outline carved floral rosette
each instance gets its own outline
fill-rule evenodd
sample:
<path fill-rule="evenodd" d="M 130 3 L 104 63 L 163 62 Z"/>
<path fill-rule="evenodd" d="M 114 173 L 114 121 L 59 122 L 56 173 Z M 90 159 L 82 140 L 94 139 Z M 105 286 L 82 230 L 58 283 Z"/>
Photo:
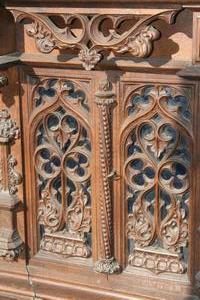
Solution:
<path fill-rule="evenodd" d="M 125 153 L 126 159 L 124 169 L 124 174 L 126 182 L 126 192 L 128 204 L 128 214 L 127 231 L 129 247 L 129 264 L 146 268 L 158 273 L 163 272 L 184 273 L 186 269 L 188 238 L 188 231 L 189 209 L 188 203 L 190 196 L 190 182 L 189 178 L 191 161 L 192 145 L 192 132 L 190 99 L 190 95 L 187 89 L 172 86 L 158 85 L 149 85 L 140 87 L 132 92 L 129 96 L 126 103 L 125 112 L 126 117 L 130 122 L 128 133 L 125 144 Z M 147 261 L 151 262 L 151 266 L 147 266 Z"/>
<path fill-rule="evenodd" d="M 113 53 L 120 54 L 128 52 L 134 57 L 142 58 L 147 57 L 151 54 L 154 41 L 160 37 L 160 32 L 150 24 L 157 20 L 163 20 L 170 24 L 175 23 L 175 18 L 180 10 L 174 10 L 164 11 L 155 15 L 124 15 L 98 14 L 90 16 L 79 14 L 68 14 L 56 15 L 65 26 L 61 28 L 59 26 L 55 21 L 53 16 L 49 16 L 44 14 L 33 13 L 23 12 L 25 11 L 12 10 L 12 12 L 18 22 L 22 21 L 24 19 L 30 19 L 32 22 L 27 30 L 27 34 L 35 39 L 36 46 L 41 53 L 50 53 L 56 48 L 60 49 L 75 48 L 80 50 L 78 56 L 84 68 L 87 70 L 93 69 L 103 56 L 102 52 L 106 50 L 112 51 Z M 104 24 L 109 20 L 112 24 L 108 29 L 108 34 L 102 29 Z M 73 30 L 73 24 L 76 20 L 80 25 L 78 32 Z M 125 21 L 131 21 L 131 26 L 128 26 L 127 30 L 122 29 Z"/>
<path fill-rule="evenodd" d="M 89 111 L 86 93 L 78 83 L 66 79 L 50 78 L 39 81 L 33 89 L 33 107 L 31 129 L 36 128 L 33 135 L 35 147 L 34 152 L 34 165 L 35 171 L 38 202 L 38 222 L 40 226 L 41 238 L 40 249 L 46 251 L 59 254 L 65 257 L 72 256 L 89 257 L 91 253 L 91 179 L 90 163 L 91 155 L 91 146 L 88 121 Z"/>

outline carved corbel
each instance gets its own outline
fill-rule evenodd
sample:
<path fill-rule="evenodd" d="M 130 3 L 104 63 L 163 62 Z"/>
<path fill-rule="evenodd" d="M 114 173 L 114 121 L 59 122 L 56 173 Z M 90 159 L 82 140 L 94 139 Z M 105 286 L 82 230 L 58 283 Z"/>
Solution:
<path fill-rule="evenodd" d="M 12 120 L 8 110 L 5 109 L 0 111 L 0 257 L 8 261 L 12 261 L 17 259 L 23 247 L 23 243 L 17 231 L 16 226 L 17 211 L 16 210 L 19 203 L 19 200 L 17 196 L 17 187 L 22 181 L 22 177 L 15 169 L 17 162 L 13 155 L 11 153 L 11 145 L 14 141 L 14 140 L 19 138 L 20 131 L 15 122 Z M 8 84 L 7 77 L 1 76 L 0 79 L 0 88 Z"/>
<path fill-rule="evenodd" d="M 96 98 L 96 102 L 98 106 L 99 110 L 100 123 L 99 124 L 99 142 L 100 156 L 101 180 L 101 192 L 99 201 L 100 203 L 100 219 L 102 238 L 102 242 L 101 249 L 102 257 L 95 264 L 95 271 L 103 273 L 110 274 L 119 273 L 121 269 L 120 266 L 114 257 L 113 227 L 113 220 L 112 197 L 112 182 L 115 175 L 112 168 L 112 156 L 111 127 L 110 120 L 111 110 L 116 101 L 110 82 L 106 78 L 100 82 L 99 86 L 99 90 L 95 93 Z"/>
<path fill-rule="evenodd" d="M 51 53 L 55 48 L 62 49 L 74 48 L 79 49 L 79 58 L 83 66 L 86 70 L 90 70 L 94 68 L 99 61 L 103 58 L 103 51 L 107 50 L 111 51 L 115 54 L 121 54 L 129 52 L 133 57 L 144 58 L 149 56 L 153 49 L 153 44 L 155 40 L 159 39 L 161 33 L 151 24 L 158 20 L 164 20 L 169 24 L 173 24 L 177 15 L 181 9 L 175 9 L 166 11 L 153 15 L 145 15 L 137 16 L 137 20 L 135 24 L 135 15 L 123 15 L 101 14 L 97 14 L 93 16 L 77 14 L 63 14 L 58 16 L 64 20 L 65 28 L 61 29 L 45 14 L 32 13 L 16 10 L 11 10 L 17 22 L 20 22 L 24 19 L 28 19 L 32 21 L 32 23 L 27 30 L 27 34 L 35 39 L 36 46 L 41 53 Z M 133 24 L 129 30 L 120 33 L 120 25 L 127 20 L 132 20 Z M 73 33 L 72 24 L 77 19 L 81 25 L 81 31 L 80 35 L 76 36 Z M 112 24 L 108 35 L 105 35 L 101 27 L 102 23 L 109 19 Z"/>

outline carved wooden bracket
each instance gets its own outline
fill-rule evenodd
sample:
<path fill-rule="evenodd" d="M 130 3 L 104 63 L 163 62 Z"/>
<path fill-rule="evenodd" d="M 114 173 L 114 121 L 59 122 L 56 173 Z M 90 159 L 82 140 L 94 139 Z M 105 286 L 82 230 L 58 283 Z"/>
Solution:
<path fill-rule="evenodd" d="M 106 79 L 100 82 L 99 87 L 99 91 L 96 92 L 96 102 L 98 106 L 100 119 L 99 130 L 100 161 L 102 180 L 101 186 L 102 192 L 100 196 L 100 205 L 101 223 L 101 227 L 103 246 L 102 252 L 104 257 L 97 261 L 95 265 L 95 270 L 98 272 L 110 274 L 119 273 L 121 268 L 118 263 L 114 258 L 113 243 L 113 221 L 112 214 L 113 216 L 112 207 L 112 180 L 115 173 L 112 169 L 112 161 L 111 154 L 112 150 L 111 133 L 111 126 L 109 118 L 111 113 L 111 108 L 115 101 L 115 95 L 112 90 L 110 82 Z"/>
<path fill-rule="evenodd" d="M 17 162 L 13 155 L 11 155 L 11 145 L 15 139 L 19 138 L 19 129 L 16 124 L 11 118 L 8 110 L 1 110 L 0 113 L 0 257 L 10 261 L 17 259 L 20 253 L 23 248 L 23 243 L 17 231 L 16 226 L 16 209 L 18 205 L 19 201 L 17 195 L 17 187 L 22 181 L 22 177 L 15 169 Z M 7 85 L 8 81 L 7 78 L 2 77 L 0 80 L 1 86 Z"/>
<path fill-rule="evenodd" d="M 27 34 L 35 39 L 36 46 L 41 53 L 49 53 L 56 48 L 60 49 L 75 48 L 80 50 L 78 55 L 83 67 L 87 70 L 93 69 L 97 63 L 102 59 L 102 51 L 108 50 L 117 53 L 123 53 L 130 52 L 135 57 L 143 58 L 147 57 L 151 54 L 153 47 L 153 42 L 160 37 L 160 33 L 156 28 L 151 25 L 154 21 L 163 20 L 170 24 L 174 23 L 176 16 L 180 10 L 170 10 L 154 15 L 143 15 L 139 16 L 131 15 L 113 15 L 101 14 L 90 16 L 78 14 L 63 14 L 58 16 L 63 20 L 65 27 L 60 29 L 53 21 L 52 18 L 44 14 L 29 13 L 16 10 L 11 10 L 17 22 L 27 19 L 34 21 L 27 30 Z M 102 29 L 102 25 L 105 20 L 110 20 L 112 27 L 108 30 L 108 34 L 105 34 Z M 72 24 L 75 20 L 81 24 L 80 33 L 76 35 L 73 31 Z M 126 31 L 122 30 L 121 27 L 122 23 L 128 20 L 133 22 L 131 27 Z"/>

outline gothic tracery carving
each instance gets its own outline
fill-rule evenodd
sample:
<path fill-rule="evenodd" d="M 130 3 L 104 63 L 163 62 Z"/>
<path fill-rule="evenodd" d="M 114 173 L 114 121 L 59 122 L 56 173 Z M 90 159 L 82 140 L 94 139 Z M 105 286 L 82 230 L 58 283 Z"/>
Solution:
<path fill-rule="evenodd" d="M 40 249 L 60 254 L 66 257 L 73 256 L 88 257 L 91 253 L 90 237 L 91 233 L 91 200 L 90 181 L 91 173 L 90 169 L 91 147 L 88 130 L 82 123 L 73 108 L 80 111 L 83 116 L 87 116 L 89 109 L 85 92 L 79 88 L 71 81 L 63 79 L 52 79 L 44 79 L 36 86 L 33 92 L 33 113 L 40 114 L 38 111 L 43 110 L 43 106 L 55 104 L 55 108 L 51 108 L 51 111 L 43 115 L 42 119 L 37 126 L 35 134 L 36 144 L 34 155 L 34 161 L 38 186 L 37 194 L 39 198 L 38 217 L 38 221 L 43 232 L 41 238 Z"/>
<path fill-rule="evenodd" d="M 176 16 L 179 10 L 175 10 L 165 11 L 155 15 L 139 16 L 135 22 L 135 15 L 130 15 L 126 16 L 122 15 L 108 15 L 104 14 L 100 15 L 88 16 L 79 14 L 73 15 L 63 14 L 59 16 L 63 20 L 65 27 L 61 29 L 55 24 L 51 18 L 43 14 L 29 13 L 21 11 L 13 10 L 13 13 L 17 21 L 20 21 L 27 18 L 33 21 L 31 25 L 27 30 L 27 34 L 35 39 L 35 42 L 38 50 L 44 53 L 49 53 L 56 48 L 62 49 L 71 48 L 76 48 L 80 50 L 78 57 L 86 70 L 91 70 L 102 59 L 102 51 L 105 50 L 113 51 L 115 53 L 124 53 L 129 52 L 135 57 L 143 58 L 147 57 L 151 54 L 153 47 L 153 42 L 160 37 L 160 32 L 150 24 L 157 20 L 164 20 L 170 24 L 174 22 Z M 112 24 L 108 34 L 105 35 L 101 28 L 102 24 L 106 20 L 110 20 Z M 124 21 L 132 19 L 133 25 L 128 30 L 121 32 L 121 25 Z M 72 25 L 75 20 L 81 24 L 80 33 L 76 35 L 73 31 Z"/>
<path fill-rule="evenodd" d="M 188 239 L 188 220 L 189 212 L 188 203 L 190 196 L 190 182 L 189 177 L 191 158 L 191 144 L 192 139 L 190 97 L 182 90 L 175 87 L 150 85 L 139 88 L 132 93 L 126 105 L 126 114 L 132 123 L 130 132 L 126 141 L 126 160 L 124 170 L 125 177 L 127 185 L 127 197 L 129 210 L 127 228 L 128 237 L 130 245 L 129 262 L 131 265 L 143 267 L 150 269 L 157 273 L 162 272 L 167 272 L 182 273 L 186 271 L 183 249 L 187 249 Z M 159 261 L 162 266 L 158 267 Z M 134 240 L 134 246 L 131 244 Z M 147 264 L 148 259 L 150 265 Z M 188 124 L 187 129 L 185 124 Z M 177 266 L 173 268 L 170 266 Z"/>

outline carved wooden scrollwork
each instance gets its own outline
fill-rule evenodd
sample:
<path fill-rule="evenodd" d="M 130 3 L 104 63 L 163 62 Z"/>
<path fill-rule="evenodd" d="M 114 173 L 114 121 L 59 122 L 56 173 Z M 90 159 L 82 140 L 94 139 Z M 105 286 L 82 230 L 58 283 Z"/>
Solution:
<path fill-rule="evenodd" d="M 0 178 L 0 211 L 4 216 L 0 222 L 0 257 L 4 259 L 9 261 L 13 261 L 17 259 L 22 251 L 24 246 L 22 241 L 17 231 L 16 226 L 16 207 L 18 206 L 19 202 L 17 194 L 18 189 L 17 187 L 22 181 L 22 176 L 15 169 L 17 162 L 15 158 L 11 153 L 11 145 L 14 141 L 14 140 L 19 138 L 19 129 L 16 125 L 16 123 L 12 120 L 8 110 L 5 109 L 0 111 Z M 0 85 L 3 86 L 8 83 L 7 78 L 0 78 Z"/>
<path fill-rule="evenodd" d="M 111 128 L 110 117 L 112 106 L 116 102 L 115 95 L 112 90 L 110 82 L 106 78 L 100 82 L 99 86 L 99 90 L 96 94 L 96 102 L 98 106 L 99 110 L 99 116 L 100 120 L 99 127 L 99 138 L 100 156 L 101 174 L 102 176 L 100 202 L 100 215 L 101 221 L 102 241 L 103 253 L 104 257 L 97 261 L 95 265 L 95 270 L 99 272 L 104 273 L 111 274 L 120 272 L 120 267 L 118 263 L 114 258 L 113 253 L 113 225 L 112 196 L 112 180 L 115 175 L 112 169 L 112 160 L 111 153 L 112 149 L 111 134 Z"/>
<path fill-rule="evenodd" d="M 38 118 L 37 125 L 31 125 L 36 127 L 34 134 L 35 139 L 34 162 L 37 184 L 37 195 L 39 201 L 38 210 L 38 221 L 40 225 L 41 235 L 40 249 L 59 254 L 65 257 L 71 256 L 88 257 L 91 255 L 91 190 L 90 192 L 91 178 L 90 164 L 91 156 L 91 145 L 87 120 L 89 109 L 86 93 L 74 82 L 66 79 L 55 79 L 51 78 L 42 80 L 37 84 L 33 91 L 33 101 L 32 124 L 36 124 L 34 120 Z"/>
<path fill-rule="evenodd" d="M 186 256 L 188 241 L 188 226 L 189 210 L 188 203 L 190 196 L 190 182 L 189 178 L 190 170 L 192 146 L 192 139 L 190 96 L 186 89 L 169 86 L 160 86 L 151 85 L 142 87 L 131 93 L 126 106 L 126 116 L 130 121 L 130 128 L 126 144 L 126 160 L 124 168 L 124 173 L 127 185 L 126 191 L 129 211 L 128 217 L 127 230 L 130 251 L 128 260 L 131 265 L 139 267 L 144 267 L 158 273 L 163 272 L 182 273 L 186 271 Z"/>
<path fill-rule="evenodd" d="M 31 25 L 27 30 L 27 34 L 35 39 L 36 45 L 39 51 L 45 53 L 49 53 L 56 48 L 63 49 L 72 48 L 76 48 L 80 50 L 79 55 L 80 60 L 86 70 L 90 70 L 94 68 L 97 63 L 102 59 L 102 51 L 107 50 L 117 53 L 124 53 L 129 52 L 135 57 L 145 58 L 151 54 L 153 47 L 153 42 L 160 37 L 160 32 L 150 24 L 157 20 L 164 20 L 170 24 L 174 23 L 177 13 L 181 10 L 173 10 L 167 11 L 154 15 L 144 15 L 139 16 L 129 15 L 106 15 L 106 14 L 90 16 L 78 14 L 63 14 L 59 16 L 65 24 L 64 28 L 59 28 L 53 21 L 51 17 L 43 14 L 29 13 L 21 11 L 13 10 L 13 14 L 18 22 L 24 19 L 29 19 L 33 21 Z M 105 34 L 102 29 L 102 23 L 108 19 L 112 24 L 108 34 Z M 132 20 L 133 22 L 132 26 L 127 30 L 121 32 L 121 26 L 125 20 Z M 80 29 L 79 34 L 74 34 L 72 25 L 74 21 L 78 21 L 80 24 Z"/>

